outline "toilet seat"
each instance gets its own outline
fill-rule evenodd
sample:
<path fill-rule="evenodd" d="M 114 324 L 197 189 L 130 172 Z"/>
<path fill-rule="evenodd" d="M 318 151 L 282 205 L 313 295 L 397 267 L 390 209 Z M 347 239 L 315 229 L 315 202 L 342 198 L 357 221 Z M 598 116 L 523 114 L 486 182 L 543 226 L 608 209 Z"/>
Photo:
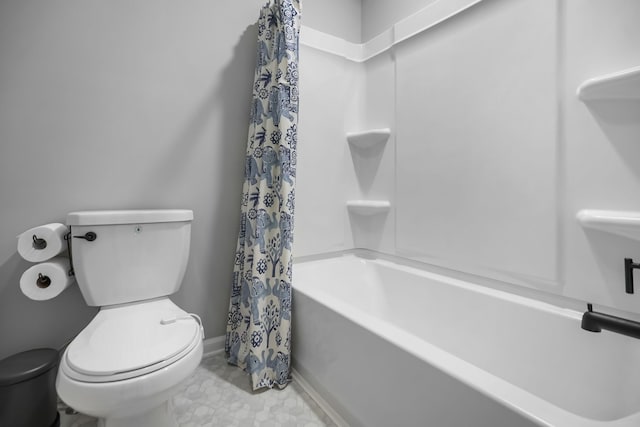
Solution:
<path fill-rule="evenodd" d="M 72 342 L 67 349 L 61 362 L 61 369 L 71 378 L 85 382 L 110 382 L 132 378 L 156 371 L 177 361 L 194 349 L 202 338 L 200 324 L 192 317 L 174 304 L 168 298 L 103 308 L 90 323 Z"/>

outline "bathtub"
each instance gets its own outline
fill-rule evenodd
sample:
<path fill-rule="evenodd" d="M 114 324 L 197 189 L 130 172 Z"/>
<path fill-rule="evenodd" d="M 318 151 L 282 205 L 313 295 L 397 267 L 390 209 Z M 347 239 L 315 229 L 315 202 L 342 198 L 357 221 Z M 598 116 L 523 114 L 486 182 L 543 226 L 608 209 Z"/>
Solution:
<path fill-rule="evenodd" d="M 293 292 L 293 371 L 318 394 L 349 426 L 517 427 L 522 426 L 621 427 L 640 426 L 640 341 L 608 332 L 592 333 L 580 329 L 581 312 L 430 272 L 387 259 L 369 259 L 353 253 L 326 259 L 297 263 L 294 269 Z"/>

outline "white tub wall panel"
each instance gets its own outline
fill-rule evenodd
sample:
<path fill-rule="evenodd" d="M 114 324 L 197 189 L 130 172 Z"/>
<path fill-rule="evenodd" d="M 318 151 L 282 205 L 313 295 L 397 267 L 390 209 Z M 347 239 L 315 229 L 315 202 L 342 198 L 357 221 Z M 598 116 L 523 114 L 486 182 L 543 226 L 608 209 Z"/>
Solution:
<path fill-rule="evenodd" d="M 342 205 L 343 221 L 346 225 L 344 229 L 345 248 L 350 249 L 356 247 L 375 247 L 380 235 L 377 231 L 378 224 L 385 217 L 374 217 L 354 222 L 346 206 L 346 200 L 359 200 L 367 197 L 361 186 L 362 171 L 358 169 L 354 163 L 354 154 L 351 147 L 346 138 L 346 134 L 355 130 L 366 129 L 366 110 L 362 107 L 366 103 L 367 83 L 367 75 L 364 63 L 352 63 L 354 75 L 351 89 L 354 93 L 351 103 L 343 107 L 347 118 L 344 122 L 343 132 L 340 140 L 343 150 L 345 160 L 343 164 L 345 178 L 340 187 L 343 191 L 340 195 Z M 361 227 L 365 230 L 358 231 Z M 369 152 L 365 156 L 373 154 Z"/>
<path fill-rule="evenodd" d="M 620 108 L 619 103 L 600 103 L 587 106 L 577 100 L 575 89 L 587 79 L 638 65 L 638 33 L 633 17 L 637 16 L 638 3 L 632 0 L 615 0 L 604 3 L 596 1 L 540 2 L 540 8 L 555 8 L 556 19 L 543 20 L 544 35 L 553 24 L 559 27 L 560 33 L 556 35 L 556 77 L 559 84 L 557 102 L 562 108 L 556 116 L 556 177 L 553 183 L 559 205 L 552 207 L 547 203 L 540 203 L 540 207 L 549 209 L 537 217 L 548 221 L 549 211 L 555 208 L 558 229 L 554 233 L 545 233 L 542 223 L 530 229 L 530 236 L 537 232 L 542 238 L 531 252 L 547 253 L 546 259 L 556 256 L 556 276 L 547 281 L 544 276 L 554 267 L 538 258 L 519 257 L 533 260 L 530 270 L 540 270 L 530 276 L 522 272 L 527 269 L 505 257 L 505 261 L 515 265 L 515 273 L 465 262 L 467 268 L 461 268 L 459 263 L 451 263 L 437 251 L 450 245 L 448 239 L 433 243 L 437 250 L 426 255 L 403 244 L 401 233 L 397 233 L 398 243 L 395 253 L 408 257 L 544 291 L 551 297 L 586 299 L 606 306 L 622 315 L 638 312 L 638 294 L 631 296 L 624 294 L 621 287 L 623 273 L 620 267 L 621 258 L 639 251 L 636 243 L 595 231 L 585 231 L 575 222 L 574 213 L 586 207 L 599 208 L 638 209 L 633 195 L 637 193 L 638 173 L 633 161 L 637 156 L 636 136 L 639 121 L 633 121 L 638 105 L 625 103 L 625 116 L 617 116 L 611 111 Z M 474 13 L 494 14 L 498 8 L 523 8 L 526 2 L 508 2 L 497 0 L 481 3 L 419 36 L 420 41 L 408 41 L 395 48 L 395 52 L 401 52 L 404 46 L 412 46 L 408 50 L 420 48 L 424 44 L 442 39 L 446 28 L 463 19 L 468 23 Z M 386 119 L 388 104 L 365 101 L 366 115 L 364 122 L 375 126 Z M 355 241 L 355 246 L 367 246 L 387 252 L 386 236 Z M 494 234 L 483 247 L 492 259 L 501 258 L 494 248 L 503 246 L 505 240 L 494 242 L 500 235 Z M 366 99 L 383 98 L 378 92 L 377 81 L 367 75 Z M 553 255 L 545 249 L 554 238 L 562 249 Z M 504 198 L 512 206 L 523 206 L 518 198 Z M 468 239 L 472 244 L 467 252 L 477 251 L 477 239 Z M 508 224 L 519 219 L 505 210 Z M 470 204 L 481 204 L 477 195 L 472 193 Z M 367 73 L 374 72 L 370 64 L 379 58 L 366 61 Z M 400 157 L 397 162 L 399 172 L 406 168 Z M 513 22 L 537 23 L 521 17 Z M 454 216 L 449 226 L 462 221 Z M 529 292 L 518 285 L 514 292 Z M 403 130 L 395 126 L 393 138 Z M 400 2 L 397 8 L 402 8 L 412 2 Z M 367 2 L 362 8 L 372 7 L 375 2 Z M 445 186 L 443 199 L 451 193 Z M 443 75 L 440 80 L 446 83 L 450 77 Z M 460 193 L 467 201 L 470 194 Z M 398 181 L 398 190 L 406 189 Z M 548 188 L 546 180 L 540 189 Z M 520 107 L 513 107 L 517 116 Z M 395 222 L 403 222 L 400 216 Z M 457 45 L 452 52 L 460 50 Z"/>
<path fill-rule="evenodd" d="M 362 121 L 361 98 L 363 91 L 362 65 L 306 46 L 301 46 L 300 61 L 300 96 L 304 101 L 301 106 L 298 141 L 295 235 L 294 242 L 297 257 L 352 248 L 350 226 L 345 205 L 347 198 L 357 192 L 357 184 L 345 135 L 347 130 L 360 125 Z"/>
<path fill-rule="evenodd" d="M 585 80 L 640 65 L 640 31 L 636 18 L 640 16 L 640 3 L 632 0 L 613 0 L 605 3 L 596 1 L 564 1 L 564 19 L 565 69 L 563 85 L 565 136 L 565 152 L 563 158 L 566 201 L 563 214 L 566 269 L 566 295 L 640 314 L 640 287 L 634 295 L 624 293 L 623 257 L 640 258 L 640 244 L 630 239 L 580 227 L 575 220 L 575 212 L 585 208 L 596 208 L 640 211 L 640 143 L 640 103 L 612 101 L 583 103 L 576 97 L 576 90 Z M 640 277 L 636 272 L 636 281 L 640 282 Z"/>
<path fill-rule="evenodd" d="M 380 245 L 372 249 L 386 253 L 394 253 L 395 249 L 396 200 L 395 195 L 396 150 L 395 95 L 395 63 L 393 59 L 393 53 L 389 51 L 375 57 L 365 63 L 367 88 L 365 93 L 366 99 L 365 107 L 367 128 L 380 128 L 389 127 L 391 133 L 385 145 L 381 160 L 371 188 L 371 199 L 390 200 L 391 208 L 386 217 L 388 219 L 380 231 L 381 235 Z"/>
<path fill-rule="evenodd" d="M 397 70 L 397 253 L 416 259 L 497 278 L 514 276 L 554 283 L 557 279 L 556 130 L 555 1 L 526 0 L 517 2 L 501 1 L 485 2 L 457 16 L 426 33 L 399 45 L 396 50 Z"/>
<path fill-rule="evenodd" d="M 365 84 L 363 102 L 361 106 L 364 115 L 362 127 L 354 130 L 366 130 L 384 128 L 391 128 L 391 135 L 385 143 L 367 148 L 359 148 L 349 144 L 353 166 L 358 186 L 357 200 L 388 200 L 391 204 L 390 211 L 370 216 L 354 214 L 349 215 L 355 248 L 365 248 L 392 254 L 395 250 L 395 130 L 394 115 L 395 109 L 394 64 L 390 52 L 386 52 L 364 63 Z"/>
<path fill-rule="evenodd" d="M 354 129 L 353 131 L 363 131 L 382 128 L 390 128 L 392 133 L 388 140 L 384 143 L 364 147 L 348 144 L 351 153 L 352 167 L 356 175 L 359 191 L 357 195 L 359 199 L 372 200 L 387 200 L 393 195 L 395 160 L 394 162 L 393 117 L 394 94 L 393 89 L 393 67 L 388 55 L 381 55 L 374 60 L 369 61 L 363 65 L 366 86 L 364 88 L 364 92 L 362 108 L 364 113 L 362 129 Z M 371 61 L 389 63 L 390 67 L 381 71 L 385 74 L 381 76 L 372 73 Z M 369 115 L 368 111 L 380 111 L 379 117 Z"/>

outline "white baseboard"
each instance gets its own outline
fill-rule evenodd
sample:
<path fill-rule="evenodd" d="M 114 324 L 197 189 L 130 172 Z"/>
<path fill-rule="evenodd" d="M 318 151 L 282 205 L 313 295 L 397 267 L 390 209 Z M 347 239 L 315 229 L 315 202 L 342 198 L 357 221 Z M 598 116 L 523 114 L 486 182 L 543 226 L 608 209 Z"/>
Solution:
<path fill-rule="evenodd" d="M 204 341 L 203 357 L 207 357 L 212 356 L 224 351 L 226 338 L 223 334 L 223 336 L 214 337 L 206 339 Z"/>
<path fill-rule="evenodd" d="M 318 405 L 338 427 L 349 427 L 349 425 L 327 402 L 304 378 L 296 369 L 292 369 L 292 378 Z"/>

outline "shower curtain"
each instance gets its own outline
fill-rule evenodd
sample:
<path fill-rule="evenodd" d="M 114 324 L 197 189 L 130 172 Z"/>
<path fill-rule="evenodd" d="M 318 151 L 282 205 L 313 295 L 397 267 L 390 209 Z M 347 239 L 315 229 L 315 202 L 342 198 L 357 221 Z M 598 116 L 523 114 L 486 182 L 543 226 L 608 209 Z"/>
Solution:
<path fill-rule="evenodd" d="M 239 233 L 235 258 L 225 346 L 228 362 L 244 369 L 251 374 L 253 389 L 285 387 L 290 379 L 292 246 L 295 190 L 298 101 L 298 46 L 301 11 L 300 0 L 271 0 L 262 8 L 258 22 L 257 60 L 249 127 Z"/>

